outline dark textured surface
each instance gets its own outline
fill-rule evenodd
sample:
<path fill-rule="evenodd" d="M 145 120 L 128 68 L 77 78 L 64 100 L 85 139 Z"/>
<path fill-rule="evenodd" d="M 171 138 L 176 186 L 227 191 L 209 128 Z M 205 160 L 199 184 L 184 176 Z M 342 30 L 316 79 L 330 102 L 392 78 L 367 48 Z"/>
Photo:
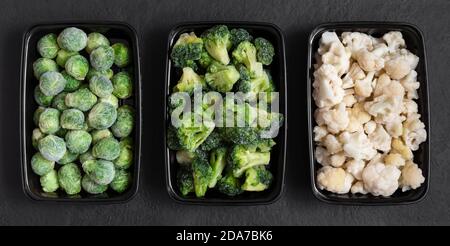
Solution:
<path fill-rule="evenodd" d="M 447 105 L 450 92 L 449 71 L 450 63 L 448 46 L 450 42 L 450 1 L 297 1 L 152 1 L 120 1 L 116 0 L 100 1 L 41 1 L 7 0 L 1 3 L 0 14 L 0 117 L 0 225 L 235 225 L 407 225 L 420 224 L 431 225 L 450 224 L 450 182 L 448 178 L 450 150 L 449 138 L 450 126 L 450 109 Z M 157 143 L 162 141 L 163 110 L 160 106 L 163 99 L 164 71 L 164 55 L 168 32 L 178 21 L 225 20 L 267 21 L 279 25 L 286 35 L 287 52 L 289 123 L 286 187 L 283 198 L 273 205 L 252 207 L 209 207 L 180 205 L 172 201 L 167 194 L 164 176 L 163 147 Z M 430 89 L 431 121 L 431 180 L 429 193 L 424 201 L 416 205 L 381 207 L 358 207 L 327 205 L 316 200 L 311 193 L 308 158 L 306 123 L 306 100 L 305 96 L 307 39 L 312 29 L 318 24 L 331 21 L 350 21 L 354 20 L 381 21 L 406 21 L 417 25 L 424 32 L 428 54 L 428 68 Z M 19 153 L 19 78 L 21 41 L 23 32 L 30 26 L 39 22 L 65 21 L 63 20 L 118 20 L 128 22 L 137 29 L 141 43 L 143 98 L 143 129 L 141 183 L 138 195 L 130 203 L 119 205 L 72 205 L 32 202 L 25 197 L 21 187 Z"/>

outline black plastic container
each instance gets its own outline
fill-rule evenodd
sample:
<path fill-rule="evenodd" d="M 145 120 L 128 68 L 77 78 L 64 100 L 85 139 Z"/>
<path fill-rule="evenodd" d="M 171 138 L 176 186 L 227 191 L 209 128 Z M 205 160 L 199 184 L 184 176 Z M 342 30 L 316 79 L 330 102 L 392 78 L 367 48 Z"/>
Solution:
<path fill-rule="evenodd" d="M 422 33 L 416 26 L 405 23 L 373 22 L 345 22 L 343 23 L 335 23 L 323 24 L 314 29 L 310 36 L 308 46 L 308 82 L 307 86 L 308 110 L 309 145 L 312 189 L 315 196 L 322 201 L 335 204 L 360 205 L 386 205 L 409 204 L 421 201 L 427 193 L 429 185 L 430 169 L 430 159 L 429 154 L 430 142 L 429 102 L 426 57 L 425 47 Z M 376 37 L 380 37 L 385 33 L 392 31 L 400 31 L 403 35 L 408 49 L 420 58 L 419 64 L 416 69 L 418 75 L 417 79 L 421 83 L 418 93 L 420 98 L 416 101 L 418 105 L 418 113 L 421 114 L 421 120 L 426 124 L 427 137 L 427 141 L 421 144 L 419 149 L 414 152 L 414 161 L 422 170 L 425 180 L 421 187 L 417 189 L 404 192 L 398 190 L 390 197 L 376 197 L 372 195 L 350 194 L 336 194 L 323 190 L 319 189 L 316 183 L 316 171 L 322 166 L 315 161 L 314 153 L 315 147 L 313 129 L 316 124 L 313 115 L 316 108 L 315 104 L 312 98 L 312 88 L 315 58 L 314 55 L 317 51 L 322 33 L 328 31 L 336 32 L 339 36 L 342 32 L 362 32 Z"/>
<path fill-rule="evenodd" d="M 171 151 L 166 147 L 165 159 L 166 165 L 166 179 L 168 192 L 171 198 L 178 202 L 187 204 L 218 205 L 246 205 L 269 204 L 274 202 L 281 197 L 284 186 L 284 178 L 286 155 L 287 107 L 286 81 L 285 48 L 283 33 L 277 26 L 269 23 L 239 22 L 233 22 L 222 21 L 218 22 L 208 22 L 186 23 L 180 24 L 176 26 L 170 31 L 169 36 L 166 57 L 166 74 L 165 97 L 164 105 L 166 109 L 165 114 L 166 129 L 165 135 L 167 135 L 167 127 L 170 123 L 170 116 L 167 110 L 167 99 L 173 87 L 179 79 L 180 75 L 173 66 L 170 59 L 171 48 L 178 38 L 180 34 L 188 32 L 195 32 L 198 36 L 205 30 L 215 25 L 223 24 L 231 28 L 243 28 L 249 31 L 253 37 L 263 37 L 270 41 L 274 46 L 276 54 L 270 67 L 272 76 L 279 92 L 280 98 L 279 103 L 280 107 L 280 111 L 284 116 L 284 123 L 275 139 L 276 144 L 271 152 L 271 162 L 268 167 L 274 176 L 273 183 L 269 189 L 261 192 L 247 192 L 235 197 L 230 197 L 213 190 L 209 190 L 204 198 L 197 198 L 192 194 L 186 197 L 182 196 L 178 189 L 176 182 L 176 171 L 179 165 L 175 159 L 175 151 Z M 164 137 L 164 145 L 167 141 Z"/>
<path fill-rule="evenodd" d="M 138 38 L 135 30 L 129 24 L 118 22 L 74 22 L 72 23 L 42 24 L 31 27 L 24 35 L 22 54 L 21 77 L 20 119 L 21 129 L 21 159 L 23 188 L 26 195 L 30 198 L 37 201 L 73 202 L 76 203 L 113 203 L 126 202 L 130 200 L 134 197 L 138 190 L 141 147 L 141 101 L 140 64 Z M 33 173 L 31 169 L 30 162 L 32 156 L 36 151 L 33 147 L 31 141 L 32 130 L 35 128 L 33 121 L 33 115 L 34 111 L 38 106 L 34 100 L 33 93 L 35 87 L 39 82 L 33 75 L 33 70 L 32 65 L 35 60 L 40 57 L 36 48 L 37 41 L 44 35 L 50 33 L 60 33 L 64 28 L 73 26 L 80 28 L 87 32 L 95 31 L 103 33 L 113 43 L 117 41 L 124 42 L 128 44 L 132 53 L 134 81 L 134 94 L 130 99 L 122 100 L 124 104 L 132 105 L 136 109 L 135 120 L 135 127 L 132 136 L 134 140 L 134 164 L 130 167 L 133 177 L 133 182 L 127 191 L 121 194 L 110 191 L 100 195 L 91 195 L 82 191 L 78 196 L 70 197 L 60 190 L 53 194 L 47 194 L 42 191 L 39 180 L 39 176 Z"/>

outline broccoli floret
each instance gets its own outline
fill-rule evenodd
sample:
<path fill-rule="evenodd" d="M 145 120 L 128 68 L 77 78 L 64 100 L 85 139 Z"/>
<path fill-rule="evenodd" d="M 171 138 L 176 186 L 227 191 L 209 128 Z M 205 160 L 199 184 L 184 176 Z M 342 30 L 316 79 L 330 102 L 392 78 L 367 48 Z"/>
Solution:
<path fill-rule="evenodd" d="M 240 177 L 244 172 L 246 170 L 252 167 L 260 165 L 265 165 L 269 164 L 270 160 L 270 152 L 263 152 L 259 151 L 257 145 L 235 145 L 232 149 L 229 156 L 232 170 L 235 177 Z"/>
<path fill-rule="evenodd" d="M 189 67 L 185 67 L 184 69 L 183 67 L 183 72 L 181 77 L 177 84 L 174 88 L 174 92 L 186 92 L 190 94 L 192 94 L 193 93 L 195 89 L 200 88 L 200 89 L 206 86 L 204 78 L 196 73 L 193 69 Z"/>
<path fill-rule="evenodd" d="M 205 48 L 202 51 L 200 59 L 199 58 L 198 62 L 202 68 L 206 69 L 214 60 L 215 59 L 211 57 Z"/>
<path fill-rule="evenodd" d="M 193 33 L 185 33 L 181 34 L 179 38 L 175 44 L 172 49 L 171 56 L 172 61 L 174 62 L 174 66 L 180 68 L 189 67 L 193 69 L 193 70 L 197 70 L 197 65 L 194 60 L 199 60 L 201 57 L 201 53 L 203 49 L 203 43 L 202 39 L 198 37 Z"/>
<path fill-rule="evenodd" d="M 203 197 L 205 194 L 208 188 L 208 186 L 211 181 L 213 173 L 213 171 L 208 161 L 202 158 L 195 158 L 193 161 L 192 166 L 193 176 L 194 186 L 194 190 L 197 197 Z"/>
<path fill-rule="evenodd" d="M 240 43 L 244 41 L 252 41 L 253 37 L 251 36 L 247 30 L 240 28 L 235 28 L 237 29 L 233 29 L 230 31 L 231 37 L 232 46 L 235 47 Z"/>
<path fill-rule="evenodd" d="M 216 186 L 218 191 L 229 196 L 235 196 L 240 194 L 244 191 L 241 188 L 241 183 L 239 179 L 233 176 L 232 172 L 228 172 L 227 174 L 218 181 L 217 186 Z"/>
<path fill-rule="evenodd" d="M 218 91 L 223 93 L 231 91 L 234 85 L 239 79 L 240 75 L 235 66 L 231 65 L 223 65 L 217 62 L 213 62 L 208 68 L 208 70 L 205 76 L 206 83 L 214 90 Z"/>
<path fill-rule="evenodd" d="M 175 127 L 171 126 L 169 126 L 167 132 L 167 137 L 166 142 L 167 140 L 167 146 L 172 150 L 181 150 L 182 148 L 180 141 L 177 134 L 177 130 Z"/>
<path fill-rule="evenodd" d="M 228 142 L 230 143 L 237 144 L 253 144 L 257 142 L 260 138 L 258 129 L 253 127 L 239 127 L 235 126 L 237 127 L 226 127 L 220 128 L 220 133 L 223 139 Z"/>
<path fill-rule="evenodd" d="M 231 42 L 231 36 L 230 32 L 227 27 L 228 26 L 222 25 L 217 25 L 205 31 L 202 35 L 203 41 L 204 41 L 204 45 L 209 54 L 216 60 L 225 65 L 229 64 L 230 60 L 228 53 L 228 51 L 231 47 L 232 43 Z"/>
<path fill-rule="evenodd" d="M 193 173 L 191 168 L 189 167 L 181 167 L 178 169 L 177 176 L 177 184 L 180 191 L 183 196 L 185 196 L 192 192 L 194 192 L 194 186 Z"/>
<path fill-rule="evenodd" d="M 252 78 L 248 80 L 242 79 L 240 80 L 238 86 L 238 90 L 244 93 L 249 93 L 247 96 L 253 99 L 257 99 L 256 98 L 260 92 L 267 92 L 271 87 L 271 83 L 268 75 L 265 71 L 258 77 Z"/>
<path fill-rule="evenodd" d="M 257 61 L 256 56 L 256 49 L 254 45 L 250 42 L 248 41 L 244 41 L 240 43 L 239 44 L 232 53 L 233 58 L 238 62 L 243 64 L 246 66 L 250 73 L 253 78 L 261 76 L 263 72 L 263 64 Z"/>
<path fill-rule="evenodd" d="M 272 63 L 275 53 L 273 45 L 267 40 L 263 38 L 259 37 L 260 38 L 256 38 L 254 42 L 256 47 L 257 53 L 257 61 L 258 61 L 265 65 L 269 65 Z"/>
<path fill-rule="evenodd" d="M 263 152 L 270 152 L 272 148 L 272 147 L 276 145 L 276 142 L 272 139 L 260 139 L 256 145 L 258 151 Z"/>
<path fill-rule="evenodd" d="M 211 152 L 210 159 L 210 165 L 212 169 L 212 176 L 208 186 L 210 187 L 208 188 L 213 188 L 215 187 L 217 182 L 222 176 L 222 171 L 223 171 L 225 167 L 227 162 L 226 160 L 227 148 L 223 147 L 215 149 Z"/>
<path fill-rule="evenodd" d="M 200 146 L 199 149 L 203 150 L 204 151 L 210 151 L 221 146 L 222 142 L 221 136 L 220 135 L 217 131 L 213 131 L 207 138 Z"/>
<path fill-rule="evenodd" d="M 246 191 L 262 191 L 268 188 L 273 180 L 273 176 L 270 171 L 266 170 L 265 166 L 255 166 L 257 167 L 253 167 L 246 170 L 246 176 L 245 181 L 241 188 Z"/>
<path fill-rule="evenodd" d="M 258 118 L 259 116 L 258 123 L 259 131 L 262 139 L 263 138 L 272 138 L 276 137 L 276 133 L 277 133 L 279 128 L 283 125 L 284 118 L 283 114 L 275 112 L 270 112 L 270 113 L 262 109 L 258 109 Z"/>
<path fill-rule="evenodd" d="M 195 122 L 196 114 L 185 114 L 183 118 L 180 123 L 180 127 L 177 128 L 177 135 L 180 144 L 183 149 L 193 152 L 204 142 L 214 129 L 214 123 L 206 119 L 203 119 L 203 122 Z M 200 119 L 202 117 L 197 115 Z"/>

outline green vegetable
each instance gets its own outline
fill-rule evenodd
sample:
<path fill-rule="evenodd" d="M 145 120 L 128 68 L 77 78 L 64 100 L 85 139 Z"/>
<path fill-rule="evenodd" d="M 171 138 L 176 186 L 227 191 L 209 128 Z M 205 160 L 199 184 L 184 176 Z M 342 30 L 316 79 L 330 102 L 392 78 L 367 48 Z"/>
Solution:
<path fill-rule="evenodd" d="M 275 55 L 275 51 L 273 46 L 267 39 L 259 37 L 254 40 L 257 52 L 257 60 L 263 64 L 265 65 L 269 65 L 271 64 L 273 60 L 273 56 Z"/>
<path fill-rule="evenodd" d="M 112 93 L 114 88 L 112 82 L 105 76 L 94 76 L 90 79 L 89 86 L 90 90 L 96 95 L 101 98 L 109 97 Z"/>
<path fill-rule="evenodd" d="M 89 70 L 89 64 L 88 60 L 84 57 L 80 55 L 74 55 L 69 58 L 68 59 L 65 64 L 65 68 L 66 72 L 77 80 L 84 80 Z"/>
<path fill-rule="evenodd" d="M 235 47 L 240 43 L 244 41 L 252 41 L 253 38 L 247 30 L 240 28 L 235 28 L 237 29 L 233 29 L 230 31 L 231 37 L 232 46 Z"/>
<path fill-rule="evenodd" d="M 76 79 L 70 75 L 65 71 L 65 70 L 61 72 L 61 73 L 65 79 L 67 83 L 64 89 L 65 92 L 73 92 L 80 88 L 81 82 L 81 81 Z"/>
<path fill-rule="evenodd" d="M 94 145 L 92 149 L 92 154 L 94 157 L 112 161 L 119 157 L 120 153 L 120 147 L 119 143 L 116 139 L 112 138 L 106 138 L 101 140 Z"/>
<path fill-rule="evenodd" d="M 117 110 L 111 104 L 107 103 L 99 102 L 101 103 L 96 104 L 91 110 L 88 115 L 88 122 L 89 126 L 95 129 L 105 129 L 110 127 L 113 125 L 117 118 Z"/>
<path fill-rule="evenodd" d="M 57 37 L 55 34 L 51 33 L 44 36 L 38 41 L 37 45 L 37 49 L 39 53 L 42 57 L 51 59 L 55 58 L 58 52 L 59 48 L 58 44 L 57 43 Z"/>
<path fill-rule="evenodd" d="M 56 109 L 51 108 L 47 108 L 40 114 L 39 119 L 39 127 L 42 132 L 48 134 L 53 134 L 57 132 L 60 128 L 60 112 Z"/>
<path fill-rule="evenodd" d="M 69 195 L 71 195 L 78 194 L 81 190 L 81 174 L 79 169 L 77 165 L 73 163 L 68 163 L 70 164 L 63 165 L 58 171 L 58 178 L 60 187 Z"/>
<path fill-rule="evenodd" d="M 228 52 L 232 45 L 231 39 L 231 35 L 226 25 L 218 25 L 209 29 L 202 34 L 202 38 L 206 49 L 211 56 L 216 60 L 225 65 L 229 64 L 230 60 Z"/>
<path fill-rule="evenodd" d="M 58 65 L 63 68 L 65 68 L 65 65 L 68 59 L 73 56 L 80 54 L 77 52 L 70 52 L 63 49 L 60 49 L 57 54 L 56 61 L 57 65 Z"/>
<path fill-rule="evenodd" d="M 76 52 L 80 51 L 86 47 L 87 43 L 87 36 L 85 32 L 80 29 L 74 27 L 71 27 L 64 29 L 59 35 L 57 39 L 59 46 L 63 49 L 68 50 L 66 51 Z"/>
<path fill-rule="evenodd" d="M 76 108 L 84 112 L 88 111 L 89 110 L 96 104 L 97 100 L 97 98 L 89 89 L 85 88 L 81 88 L 75 92 L 69 93 L 66 96 L 65 102 L 68 107 L 72 108 Z"/>
<path fill-rule="evenodd" d="M 43 134 L 39 128 L 35 128 L 32 133 L 32 144 L 34 148 L 38 149 L 38 144 L 40 139 L 44 138 L 46 135 L 44 133 Z"/>
<path fill-rule="evenodd" d="M 127 105 L 123 105 L 117 109 L 117 119 L 113 125 L 112 124 L 111 129 L 115 137 L 120 138 L 126 137 L 130 135 L 132 131 L 134 126 L 134 122 L 135 114 L 134 110 L 131 106 Z"/>
<path fill-rule="evenodd" d="M 70 163 L 71 163 L 77 160 L 79 156 L 77 153 L 73 153 L 69 151 L 66 151 L 63 157 L 58 161 L 57 162 L 58 164 L 63 165 Z"/>
<path fill-rule="evenodd" d="M 35 111 L 33 114 L 33 121 L 36 126 L 40 125 L 39 124 L 39 119 L 42 112 L 45 111 L 46 108 L 44 107 L 39 106 Z"/>
<path fill-rule="evenodd" d="M 104 192 L 108 189 L 108 185 L 103 185 L 95 183 L 90 177 L 89 175 L 84 175 L 81 181 L 81 185 L 83 189 L 84 190 L 88 193 L 93 194 L 99 194 Z"/>
<path fill-rule="evenodd" d="M 208 72 L 205 74 L 205 78 L 206 82 L 212 89 L 223 93 L 231 91 L 234 85 L 239 79 L 240 75 L 236 68 L 232 65 L 225 66 L 220 64 L 216 62 L 211 64 L 208 68 Z"/>
<path fill-rule="evenodd" d="M 205 69 L 213 62 L 215 61 L 214 58 L 211 57 L 205 48 L 203 48 L 201 53 L 200 58 L 198 61 L 201 67 Z"/>
<path fill-rule="evenodd" d="M 113 179 L 115 175 L 115 171 L 113 163 L 109 161 L 105 160 L 88 160 L 88 161 L 83 162 L 82 167 L 85 173 L 96 183 L 102 185 L 107 185 L 112 182 Z"/>
<path fill-rule="evenodd" d="M 194 192 L 194 186 L 193 173 L 191 168 L 189 167 L 182 167 L 178 169 L 177 174 L 177 184 L 180 191 L 183 196 L 185 196 L 189 194 L 190 193 Z"/>
<path fill-rule="evenodd" d="M 240 194 L 244 191 L 241 188 L 241 183 L 239 179 L 233 176 L 232 172 L 228 172 L 227 174 L 220 179 L 217 183 L 217 187 L 218 191 L 229 196 L 235 196 Z"/>
<path fill-rule="evenodd" d="M 68 108 L 65 104 L 65 98 L 67 94 L 66 92 L 61 92 L 53 98 L 52 103 L 52 107 L 61 111 L 68 109 Z"/>
<path fill-rule="evenodd" d="M 193 176 L 194 186 L 194 190 L 197 197 L 203 197 L 205 194 L 212 179 L 213 175 L 213 171 L 207 160 L 206 160 L 202 158 L 195 158 L 192 164 Z"/>
<path fill-rule="evenodd" d="M 85 161 L 91 160 L 95 160 L 96 159 L 92 154 L 91 150 L 89 150 L 84 153 L 80 155 L 79 156 L 79 160 L 82 165 Z"/>
<path fill-rule="evenodd" d="M 104 71 L 108 69 L 113 65 L 114 61 L 114 50 L 112 47 L 108 46 L 100 46 L 92 51 L 90 54 L 90 62 L 93 68 L 99 71 Z"/>
<path fill-rule="evenodd" d="M 62 112 L 61 119 L 61 125 L 64 129 L 75 130 L 79 130 L 83 129 L 85 117 L 83 112 L 77 109 L 67 109 Z"/>
<path fill-rule="evenodd" d="M 178 141 L 182 148 L 191 152 L 196 150 L 206 139 L 211 133 L 214 129 L 214 123 L 204 119 L 204 122 L 196 123 L 195 120 L 196 117 L 195 114 L 188 114 L 183 117 L 180 123 L 180 127 L 176 129 Z"/>
<path fill-rule="evenodd" d="M 86 79 L 90 81 L 94 76 L 105 76 L 109 79 L 111 80 L 114 74 L 113 70 L 111 69 L 109 69 L 102 71 L 95 70 L 92 66 L 89 70 L 87 76 L 86 74 Z"/>
<path fill-rule="evenodd" d="M 44 175 L 53 170 L 55 162 L 46 159 L 39 153 L 35 153 L 37 154 L 34 154 L 31 160 L 31 165 L 33 172 L 40 176 Z"/>
<path fill-rule="evenodd" d="M 101 46 L 109 46 L 110 44 L 109 40 L 102 34 L 101 33 L 93 32 L 88 35 L 87 38 L 86 52 L 90 54 L 92 51 Z"/>
<path fill-rule="evenodd" d="M 243 41 L 238 45 L 232 53 L 233 58 L 238 62 L 244 64 L 249 71 L 252 78 L 261 76 L 263 72 L 263 64 L 257 61 L 256 54 L 257 52 L 255 47 L 251 42 L 247 41 Z"/>
<path fill-rule="evenodd" d="M 210 151 L 222 145 L 222 141 L 221 136 L 217 131 L 213 131 L 207 138 L 200 146 L 199 148 L 202 150 L 206 151 Z"/>
<path fill-rule="evenodd" d="M 120 99 L 126 99 L 132 96 L 133 86 L 132 80 L 128 72 L 119 72 L 113 76 L 112 81 L 114 89 L 112 94 Z"/>
<path fill-rule="evenodd" d="M 46 107 L 50 106 L 53 98 L 55 97 L 53 96 L 47 96 L 41 92 L 41 91 L 39 87 L 40 86 L 36 86 L 34 92 L 34 98 L 37 104 L 41 106 Z"/>
<path fill-rule="evenodd" d="M 52 135 L 47 135 L 47 136 L 39 140 L 38 144 L 38 148 L 43 157 L 48 160 L 53 161 L 57 161 L 61 159 L 64 155 L 66 151 L 66 145 L 64 141 L 64 140 L 59 137 Z"/>
<path fill-rule="evenodd" d="M 40 183 L 44 192 L 52 192 L 56 191 L 59 187 L 57 173 L 55 170 L 51 170 L 51 171 L 44 175 L 40 177 Z"/>
<path fill-rule="evenodd" d="M 72 152 L 72 153 L 81 154 L 87 152 L 91 144 L 92 140 L 92 139 L 91 135 L 87 132 L 83 130 L 70 130 L 72 131 L 68 131 L 65 137 L 66 143 L 68 150 Z"/>
<path fill-rule="evenodd" d="M 210 181 L 208 185 L 209 188 L 213 188 L 215 187 L 217 182 L 222 176 L 222 172 L 226 166 L 227 160 L 226 161 L 227 149 L 223 147 L 222 148 L 218 148 L 213 150 L 211 153 L 210 161 L 210 165 L 212 169 L 212 176 Z"/>
<path fill-rule="evenodd" d="M 133 161 L 133 147 L 132 142 L 130 138 L 125 138 L 119 142 L 120 152 L 119 156 L 114 160 L 114 164 L 116 168 L 121 169 L 127 169 L 132 165 Z"/>
<path fill-rule="evenodd" d="M 117 109 L 119 106 L 119 99 L 117 97 L 112 94 L 111 94 L 107 97 L 99 98 L 99 102 L 108 103 L 112 105 L 113 107 Z"/>
<path fill-rule="evenodd" d="M 246 191 L 262 191 L 267 189 L 270 185 L 273 179 L 273 175 L 267 170 L 266 171 L 265 166 L 255 166 L 257 167 L 253 167 L 246 170 L 246 176 L 244 184 L 242 185 L 242 189 Z"/>
<path fill-rule="evenodd" d="M 114 64 L 120 68 L 122 68 L 128 66 L 130 63 L 130 53 L 129 48 L 126 44 L 120 43 L 116 43 L 111 46 L 113 48 L 114 52 Z"/>
<path fill-rule="evenodd" d="M 262 152 L 258 150 L 257 146 L 251 145 L 235 145 L 231 150 L 229 157 L 234 177 L 240 177 L 244 172 L 246 170 L 252 167 L 260 165 L 265 165 L 269 164 L 270 160 L 270 152 Z"/>
<path fill-rule="evenodd" d="M 119 193 L 122 193 L 128 189 L 131 184 L 132 178 L 131 174 L 128 172 L 124 170 L 117 170 L 115 173 L 115 174 L 114 178 L 110 184 L 111 189 Z"/>
<path fill-rule="evenodd" d="M 186 68 L 183 68 L 183 72 L 181 77 L 177 84 L 174 88 L 174 92 L 186 92 L 190 94 L 192 94 L 193 93 L 195 89 L 201 89 L 206 87 L 206 84 L 204 78 L 203 78 L 197 74 L 195 72 L 192 68 L 188 67 L 184 67 Z"/>
<path fill-rule="evenodd" d="M 95 144 L 99 141 L 105 138 L 113 137 L 113 136 L 112 132 L 108 129 L 104 129 L 100 130 L 95 130 L 91 132 L 92 138 L 92 143 Z"/>
<path fill-rule="evenodd" d="M 54 96 L 58 94 L 63 91 L 67 83 L 63 76 L 59 72 L 49 71 L 41 75 L 39 82 L 39 87 L 42 93 L 47 96 Z"/>
<path fill-rule="evenodd" d="M 43 74 L 50 71 L 57 72 L 58 72 L 58 67 L 56 63 L 52 60 L 47 58 L 38 58 L 33 64 L 33 66 L 34 76 L 39 80 L 42 74 Z"/>
<path fill-rule="evenodd" d="M 192 68 L 193 70 L 197 70 L 197 65 L 195 61 L 200 59 L 203 47 L 203 43 L 202 39 L 197 37 L 194 33 L 182 33 L 172 49 L 171 55 L 171 59 L 174 63 L 175 67 L 183 68 L 188 67 Z"/>

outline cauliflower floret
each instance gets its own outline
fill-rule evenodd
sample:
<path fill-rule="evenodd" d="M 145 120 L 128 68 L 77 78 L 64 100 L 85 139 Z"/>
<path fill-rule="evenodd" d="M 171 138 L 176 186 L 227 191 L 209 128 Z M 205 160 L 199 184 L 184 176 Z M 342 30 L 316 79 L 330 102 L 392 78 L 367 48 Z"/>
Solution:
<path fill-rule="evenodd" d="M 354 86 L 354 82 L 357 80 L 361 80 L 365 78 L 367 76 L 366 75 L 363 70 L 362 70 L 358 64 L 359 63 L 354 62 L 351 66 L 348 73 L 346 74 L 342 80 L 343 84 L 342 87 L 345 89 L 351 88 Z"/>
<path fill-rule="evenodd" d="M 345 130 L 349 123 L 349 119 L 344 102 L 339 104 L 332 109 L 324 108 L 319 110 L 316 115 L 316 119 L 319 125 L 321 125 L 322 124 L 318 122 L 320 121 L 324 121 L 322 122 L 327 125 L 327 128 L 330 133 L 336 134 L 343 130 Z"/>
<path fill-rule="evenodd" d="M 315 150 L 315 157 L 318 163 L 322 165 L 323 166 L 329 166 L 330 164 L 330 155 L 328 151 L 324 148 L 320 146 L 317 146 Z"/>
<path fill-rule="evenodd" d="M 387 131 L 392 137 L 396 138 L 402 135 L 403 131 L 403 126 L 402 122 L 406 119 L 404 116 L 398 116 L 397 114 L 397 116 L 391 119 L 387 122 L 385 122 L 385 127 Z"/>
<path fill-rule="evenodd" d="M 359 181 L 354 184 L 353 185 L 351 188 L 351 193 L 354 194 L 365 194 L 369 193 L 365 190 L 364 185 L 365 184 L 361 181 Z"/>
<path fill-rule="evenodd" d="M 422 174 L 422 170 L 417 167 L 419 166 L 411 161 L 408 161 L 402 170 L 401 173 L 400 181 L 399 182 L 403 192 L 407 191 L 411 189 L 416 189 L 421 186 L 421 184 L 425 181 L 425 177 Z"/>
<path fill-rule="evenodd" d="M 390 151 L 391 147 L 391 136 L 389 135 L 381 124 L 378 124 L 375 130 L 375 131 L 370 134 L 369 135 L 369 139 L 372 144 L 373 144 L 374 148 L 382 151 L 386 153 Z"/>
<path fill-rule="evenodd" d="M 322 55 L 328 51 L 330 47 L 331 44 L 335 42 L 340 42 L 340 40 L 336 33 L 334 32 L 324 32 L 321 37 L 320 42 L 320 46 L 318 50 L 318 54 Z"/>
<path fill-rule="evenodd" d="M 342 81 L 337 72 L 336 68 L 333 66 L 328 64 L 324 64 L 318 69 L 314 73 L 314 81 L 313 85 L 314 89 L 313 93 L 313 97 L 317 106 L 320 108 L 333 106 L 341 102 L 344 96 L 344 91 L 342 87 Z"/>
<path fill-rule="evenodd" d="M 375 54 L 363 49 L 355 52 L 355 58 L 362 69 L 367 72 L 374 72 L 383 69 L 385 62 L 383 58 L 379 57 Z"/>
<path fill-rule="evenodd" d="M 418 95 L 417 90 L 420 86 L 420 84 L 417 80 L 417 72 L 414 70 L 413 70 L 401 80 L 400 81 L 401 85 L 403 86 L 407 93 L 407 98 L 410 99 L 418 99 Z"/>
<path fill-rule="evenodd" d="M 346 158 L 344 152 L 340 152 L 340 153 L 335 154 L 330 157 L 330 162 L 331 166 L 335 167 L 339 167 L 343 166 L 346 160 Z"/>
<path fill-rule="evenodd" d="M 401 174 L 400 170 L 394 166 L 388 165 L 378 162 L 379 163 L 368 164 L 364 169 L 362 173 L 362 179 L 364 184 L 364 188 L 374 196 L 389 196 L 393 194 L 397 189 L 399 185 L 398 180 Z"/>
<path fill-rule="evenodd" d="M 380 96 L 376 97 L 371 101 L 365 102 L 364 107 L 368 113 L 375 117 L 375 121 L 378 123 L 384 123 L 389 122 L 393 120 L 398 117 L 402 110 L 402 100 L 398 98 L 385 95 Z"/>
<path fill-rule="evenodd" d="M 322 141 L 322 140 L 328 133 L 328 132 L 325 126 L 315 126 L 313 132 L 314 130 L 314 141 L 318 142 Z"/>
<path fill-rule="evenodd" d="M 354 95 L 345 95 L 343 99 L 343 103 L 347 106 L 345 107 L 352 107 L 357 101 L 357 100 Z"/>
<path fill-rule="evenodd" d="M 363 126 L 366 122 L 370 121 L 371 117 L 364 109 L 364 104 L 362 103 L 357 103 L 353 105 L 353 107 L 348 109 L 349 121 L 349 123 L 346 129 L 346 131 L 352 132 L 361 131 L 363 130 Z"/>
<path fill-rule="evenodd" d="M 413 100 L 409 99 L 405 99 L 403 103 L 403 109 L 402 114 L 408 115 L 407 116 L 418 112 L 418 107 L 417 103 Z"/>
<path fill-rule="evenodd" d="M 365 166 L 365 162 L 362 160 L 355 160 L 353 159 L 345 163 L 345 169 L 348 173 L 352 174 L 355 179 L 357 180 L 361 180 L 362 178 L 362 172 Z"/>
<path fill-rule="evenodd" d="M 347 50 L 340 41 L 336 41 L 331 43 L 327 52 L 322 55 L 322 63 L 324 64 L 328 64 L 333 65 L 336 69 L 340 77 L 341 76 L 348 72 L 350 65 L 350 61 L 351 55 L 350 51 Z"/>
<path fill-rule="evenodd" d="M 349 192 L 351 188 L 354 179 L 352 175 L 346 172 L 341 168 L 337 168 L 326 166 L 319 169 L 317 176 L 317 183 L 320 189 L 324 189 L 334 193 L 340 194 L 344 194 Z"/>
<path fill-rule="evenodd" d="M 403 133 L 402 137 L 407 146 L 413 151 L 417 150 L 422 142 L 426 141 L 427 137 L 427 133 L 425 129 L 425 125 L 424 123 L 420 121 L 420 114 L 415 113 L 410 115 L 409 115 L 404 123 L 403 132 Z"/>
<path fill-rule="evenodd" d="M 352 53 L 353 58 L 355 54 L 355 53 L 360 50 L 362 49 L 371 51 L 373 48 L 373 41 L 372 37 L 364 33 L 356 32 L 344 32 L 341 34 L 342 42 L 345 46 L 349 48 Z"/>
<path fill-rule="evenodd" d="M 408 147 L 402 140 L 398 138 L 394 138 L 392 141 L 392 153 L 398 153 L 406 160 L 412 160 L 413 158 L 413 154 L 411 150 Z"/>
<path fill-rule="evenodd" d="M 374 72 L 369 72 L 365 78 L 360 80 L 356 80 L 354 85 L 355 91 L 356 94 L 362 97 L 369 97 L 373 91 L 372 84 L 374 76 Z"/>
<path fill-rule="evenodd" d="M 384 65 L 384 68 L 387 74 L 393 79 L 399 80 L 403 78 L 407 75 L 413 70 L 415 69 L 419 61 L 418 57 L 405 49 L 402 49 L 397 52 L 387 57 L 387 60 Z"/>
<path fill-rule="evenodd" d="M 335 154 L 341 151 L 342 151 L 342 146 L 341 144 L 335 136 L 331 134 L 328 134 L 324 139 L 323 144 L 325 148 L 326 146 L 327 151 L 331 154 Z"/>
<path fill-rule="evenodd" d="M 372 144 L 369 140 L 367 136 L 362 132 L 348 133 L 350 132 L 343 132 L 339 137 L 341 142 L 343 143 L 343 149 L 348 157 L 350 157 L 356 160 L 369 160 L 373 158 L 377 153 Z"/>
<path fill-rule="evenodd" d="M 367 135 L 372 134 L 370 133 L 374 132 L 377 126 L 376 122 L 372 120 L 368 121 L 364 126 L 364 130 Z"/>
<path fill-rule="evenodd" d="M 384 159 L 384 163 L 387 165 L 392 165 L 398 168 L 399 168 L 405 165 L 405 161 L 401 155 L 397 153 L 391 153 L 387 155 L 386 155 Z"/>
<path fill-rule="evenodd" d="M 383 40 L 388 44 L 389 52 L 393 53 L 394 52 L 400 48 L 404 48 L 405 46 L 405 40 L 404 40 L 401 32 L 397 31 L 392 31 L 383 35 Z"/>
<path fill-rule="evenodd" d="M 387 74 L 383 73 L 378 77 L 376 85 L 374 89 L 373 96 L 376 97 L 382 95 L 384 92 L 384 88 L 390 84 L 391 83 L 391 79 L 390 78 Z"/>

